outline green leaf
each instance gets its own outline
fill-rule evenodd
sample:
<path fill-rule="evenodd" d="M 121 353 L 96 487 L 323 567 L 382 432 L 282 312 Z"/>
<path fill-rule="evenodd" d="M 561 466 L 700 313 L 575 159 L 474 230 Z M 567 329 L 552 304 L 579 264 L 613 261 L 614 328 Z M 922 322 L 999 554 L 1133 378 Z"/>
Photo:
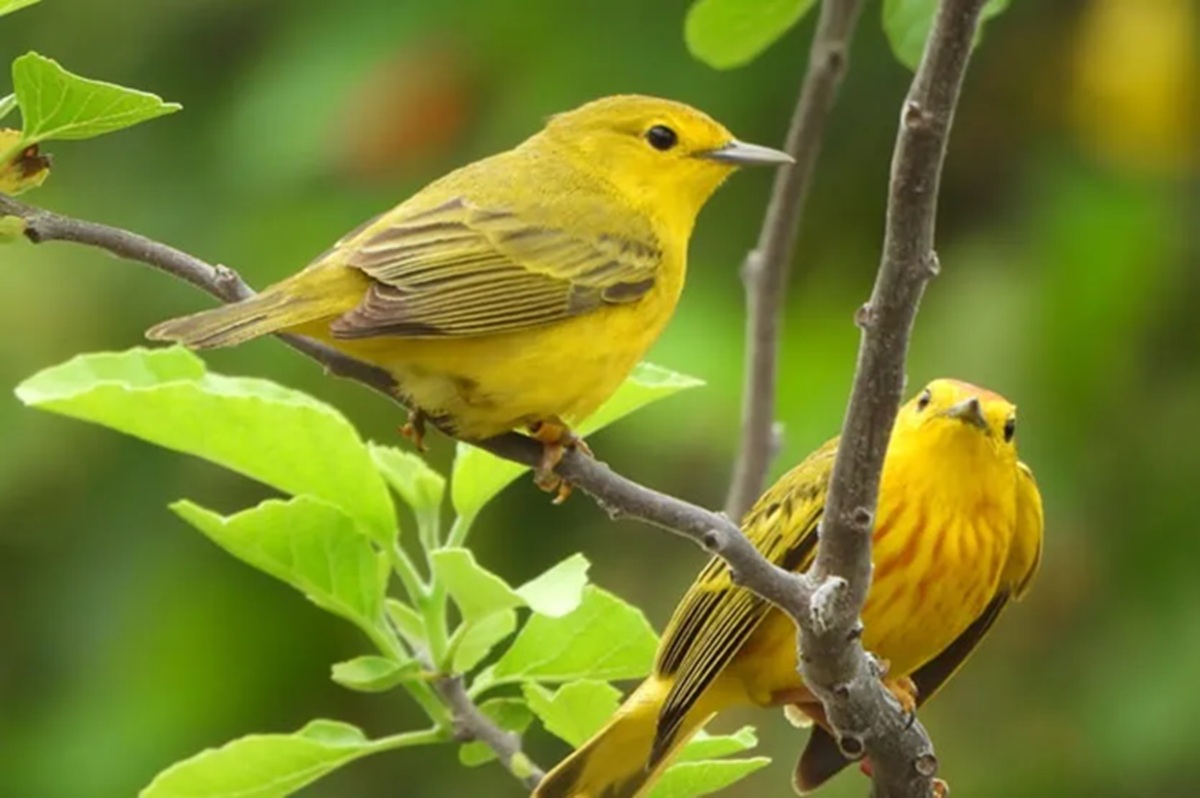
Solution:
<path fill-rule="evenodd" d="M 477 621 L 491 614 L 524 605 L 523 600 L 503 579 L 477 564 L 471 551 L 461 548 L 445 548 L 430 553 L 430 563 L 436 582 L 444 585 L 459 608 L 465 622 Z"/>
<path fill-rule="evenodd" d="M 312 497 L 302 496 L 288 501 L 268 500 L 253 508 L 226 518 L 188 501 L 175 502 L 170 508 L 236 557 L 301 590 L 315 604 L 355 623 L 365 630 L 373 630 L 381 616 L 388 574 L 388 561 L 357 531 L 354 521 L 333 505 Z"/>
<path fill-rule="evenodd" d="M 528 706 L 541 721 L 546 729 L 575 748 L 579 747 L 596 733 L 611 717 L 618 707 L 621 693 L 607 682 L 594 680 L 580 680 L 565 684 L 553 693 L 536 682 L 525 682 L 522 687 Z"/>
<path fill-rule="evenodd" d="M 590 584 L 585 588 L 582 602 L 574 612 L 560 618 L 532 615 L 511 646 L 496 663 L 491 672 L 491 684 L 529 680 L 560 682 L 588 679 L 612 680 L 644 676 L 651 666 L 657 642 L 656 636 L 641 611 L 613 595 Z"/>
<path fill-rule="evenodd" d="M 457 673 L 468 673 L 478 665 L 492 650 L 496 645 L 515 631 L 517 624 L 517 616 L 515 611 L 510 608 L 487 616 L 474 622 L 464 624 L 460 632 L 453 658 L 453 670 Z"/>
<path fill-rule="evenodd" d="M 452 475 L 451 496 L 454 508 L 460 516 L 472 518 L 500 491 L 529 468 L 506 460 L 472 446 L 460 442 L 457 446 Z M 684 390 L 702 385 L 704 381 L 649 363 L 638 364 L 616 393 L 594 414 L 581 424 L 576 431 L 581 435 L 586 436 L 645 406 Z"/>
<path fill-rule="evenodd" d="M 403 682 L 421 677 L 420 665 L 414 659 L 401 663 L 382 656 L 367 655 L 334 664 L 331 669 L 331 680 L 349 689 L 364 692 L 383 692 L 391 689 Z"/>
<path fill-rule="evenodd" d="M 250 735 L 231 742 L 220 748 L 207 750 L 171 766 L 157 775 L 149 786 L 140 792 L 140 798 L 278 798 L 289 795 L 345 764 L 368 754 L 401 746 L 397 738 L 369 741 L 355 726 L 328 720 L 315 720 L 293 734 Z"/>
<path fill-rule="evenodd" d="M 697 0 L 688 11 L 684 33 L 687 46 L 696 58 L 717 69 L 727 69 L 747 64 L 797 24 L 815 4 L 815 0 Z"/>
<path fill-rule="evenodd" d="M 391 447 L 372 443 L 367 444 L 372 459 L 387 482 L 413 510 L 427 510 L 440 508 L 444 495 L 445 478 L 428 466 L 420 456 Z"/>
<path fill-rule="evenodd" d="M 534 612 L 550 617 L 560 617 L 574 611 L 582 600 L 583 589 L 587 583 L 587 574 L 590 564 L 584 555 L 577 553 L 559 563 L 537 577 L 518 587 L 514 590 Z"/>
<path fill-rule="evenodd" d="M 765 756 L 745 759 L 692 761 L 677 763 L 668 769 L 657 784 L 649 792 L 647 798 L 693 798 L 714 793 L 740 780 L 751 773 L 766 766 L 771 760 Z"/>
<path fill-rule="evenodd" d="M 18 397 L 28 405 L 100 424 L 168 448 L 199 456 L 294 495 L 306 494 L 321 498 L 361 521 L 374 539 L 390 546 L 395 534 L 395 513 L 387 487 L 354 427 L 334 408 L 306 395 L 264 380 L 228 377 L 207 372 L 203 361 L 183 348 L 151 349 L 136 348 L 125 352 L 83 355 L 34 375 L 15 389 Z"/>
<path fill-rule="evenodd" d="M 932 28 L 938 0 L 885 0 L 882 7 L 883 27 L 896 58 L 903 64 L 913 70 L 919 65 L 929 33 Z M 975 39 L 975 45 L 979 41 L 984 23 L 1003 12 L 1009 4 L 1009 0 L 989 0 L 981 12 L 979 27 Z"/>
<path fill-rule="evenodd" d="M 15 94 L 10 94 L 0 99 L 0 121 L 17 108 L 17 100 Z"/>
<path fill-rule="evenodd" d="M 675 762 L 691 761 L 717 758 L 744 751 L 756 746 L 758 742 L 754 728 L 750 726 L 744 726 L 735 733 L 728 735 L 710 735 L 702 730 L 689 741 L 675 758 Z"/>
<path fill-rule="evenodd" d="M 405 639 L 423 648 L 426 643 L 426 633 L 423 618 L 414 608 L 396 599 L 388 597 L 385 601 L 385 611 L 395 627 Z"/>
<path fill-rule="evenodd" d="M 40 0 L 0 0 L 0 17 L 14 12 L 40 2 Z"/>
<path fill-rule="evenodd" d="M 81 77 L 68 72 L 52 59 L 31 52 L 16 59 L 12 65 L 13 86 L 23 116 L 23 141 L 25 145 L 52 139 L 67 140 L 85 139 L 108 133 L 179 110 L 180 104 L 165 102 L 156 95 Z"/>
<path fill-rule="evenodd" d="M 480 711 L 492 720 L 502 729 L 520 734 L 524 733 L 532 721 L 532 714 L 522 699 L 508 698 L 497 698 L 486 701 L 479 705 Z M 468 742 L 459 748 L 459 759 L 462 764 L 469 767 L 478 766 L 497 759 L 495 753 L 482 742 Z"/>

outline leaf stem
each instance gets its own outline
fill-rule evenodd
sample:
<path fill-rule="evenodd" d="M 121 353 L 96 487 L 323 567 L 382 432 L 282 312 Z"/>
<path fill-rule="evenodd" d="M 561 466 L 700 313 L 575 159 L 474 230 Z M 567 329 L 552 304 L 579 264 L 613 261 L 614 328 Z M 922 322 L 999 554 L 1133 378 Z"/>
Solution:
<path fill-rule="evenodd" d="M 438 726 L 431 729 L 394 734 L 372 741 L 372 748 L 377 752 L 424 745 L 443 743 L 453 739 L 453 732 L 451 727 Z"/>

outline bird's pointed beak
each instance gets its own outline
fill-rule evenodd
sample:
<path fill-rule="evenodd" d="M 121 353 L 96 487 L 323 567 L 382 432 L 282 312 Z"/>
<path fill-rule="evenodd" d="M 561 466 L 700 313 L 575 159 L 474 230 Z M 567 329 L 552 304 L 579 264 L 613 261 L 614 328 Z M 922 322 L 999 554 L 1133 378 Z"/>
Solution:
<path fill-rule="evenodd" d="M 983 413 L 981 404 L 977 397 L 971 397 L 952 406 L 944 411 L 944 415 L 950 418 L 954 418 L 984 430 L 988 430 L 988 425 Z"/>
<path fill-rule="evenodd" d="M 696 154 L 696 157 L 735 166 L 770 165 L 794 164 L 794 158 L 783 151 L 759 145 L 742 142 L 735 139 L 720 147 Z"/>

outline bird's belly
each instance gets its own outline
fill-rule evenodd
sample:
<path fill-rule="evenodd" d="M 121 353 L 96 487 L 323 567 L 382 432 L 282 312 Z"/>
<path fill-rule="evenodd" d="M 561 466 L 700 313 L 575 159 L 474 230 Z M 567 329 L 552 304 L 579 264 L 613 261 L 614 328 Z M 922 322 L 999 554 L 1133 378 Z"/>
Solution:
<path fill-rule="evenodd" d="M 617 388 L 659 334 L 669 314 L 649 313 L 642 303 L 608 307 L 551 325 L 499 335 L 446 339 L 401 339 L 385 337 L 335 342 L 338 347 L 355 356 L 386 368 L 396 379 L 411 402 L 435 418 L 442 418 L 459 437 L 483 439 L 554 415 L 573 425 L 594 412 Z"/>
<path fill-rule="evenodd" d="M 997 590 L 1000 572 L 1008 547 L 1008 537 L 999 533 L 1002 528 L 982 518 L 974 522 L 958 519 L 953 523 L 915 535 L 890 534 L 889 527 L 881 525 L 876 534 L 873 551 L 875 575 L 863 612 L 865 647 L 889 662 L 889 677 L 908 676 L 949 646 L 983 611 Z"/>

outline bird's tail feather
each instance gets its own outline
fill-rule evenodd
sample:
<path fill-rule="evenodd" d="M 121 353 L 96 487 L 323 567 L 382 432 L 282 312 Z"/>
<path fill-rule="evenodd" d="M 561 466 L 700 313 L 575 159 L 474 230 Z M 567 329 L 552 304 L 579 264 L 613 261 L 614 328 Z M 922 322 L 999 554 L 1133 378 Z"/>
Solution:
<path fill-rule="evenodd" d="M 282 291 L 269 290 L 263 293 L 242 301 L 163 322 L 151 328 L 146 334 L 149 339 L 178 342 L 192 349 L 204 349 L 231 346 L 317 320 L 331 315 L 327 303 L 311 298 Z"/>
<path fill-rule="evenodd" d="M 544 777 L 534 792 L 532 798 L 633 798 L 644 795 L 670 761 L 675 750 L 684 743 L 711 717 L 711 713 L 689 713 L 669 749 L 656 761 L 652 761 L 659 714 L 667 687 L 652 677 L 631 696 L 603 729 L 560 763 Z"/>

